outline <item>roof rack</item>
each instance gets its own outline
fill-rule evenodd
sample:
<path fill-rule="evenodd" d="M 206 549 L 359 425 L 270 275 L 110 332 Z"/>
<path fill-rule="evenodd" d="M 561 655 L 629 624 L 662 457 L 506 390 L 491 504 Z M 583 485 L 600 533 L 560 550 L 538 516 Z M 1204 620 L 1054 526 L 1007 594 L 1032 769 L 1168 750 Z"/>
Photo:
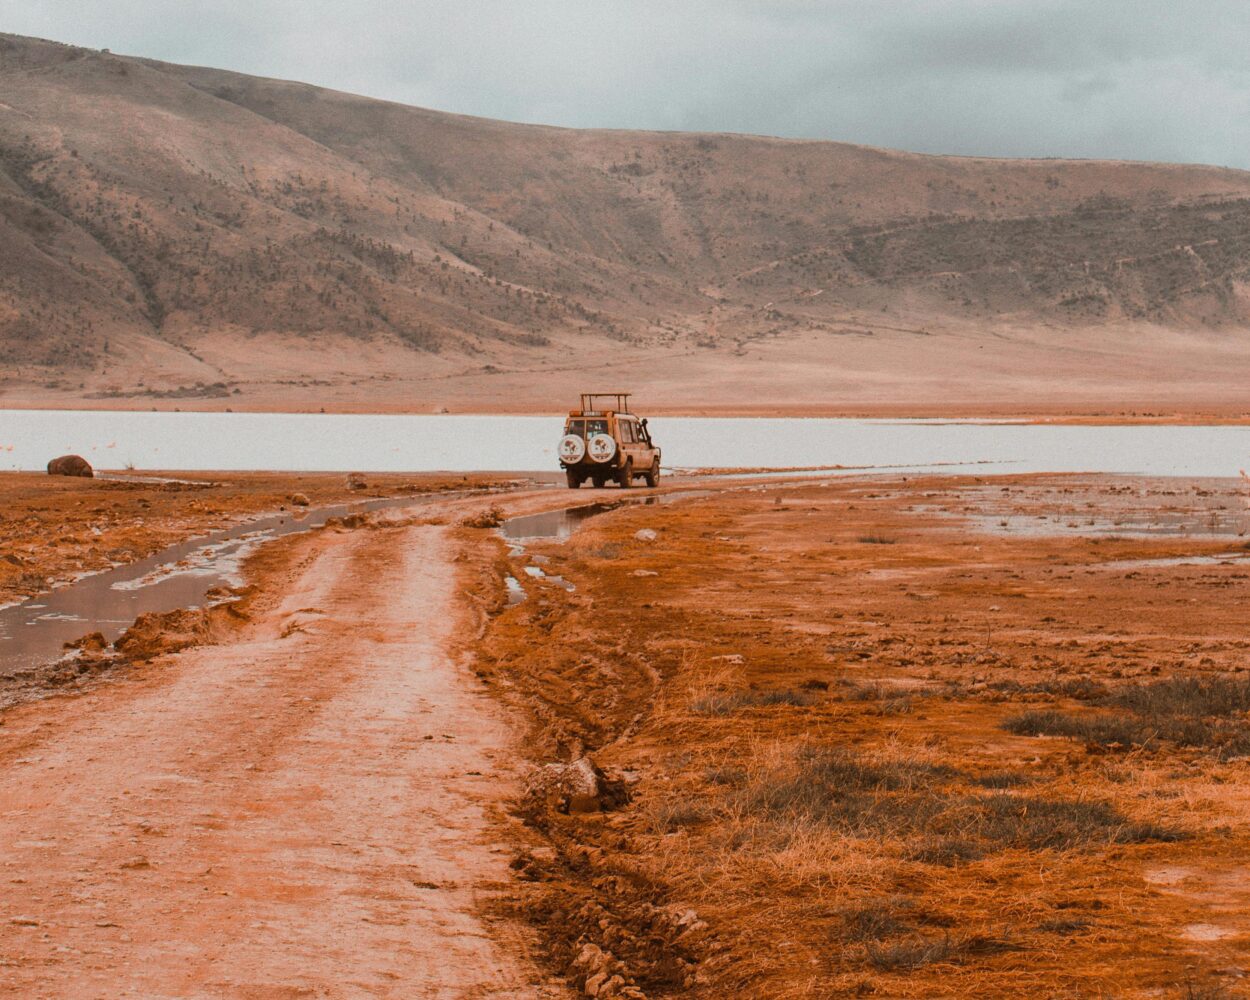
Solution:
<path fill-rule="evenodd" d="M 585 414 L 592 414 L 600 412 L 600 407 L 596 405 L 596 399 L 615 400 L 615 405 L 611 407 L 602 407 L 604 411 L 609 410 L 619 413 L 629 413 L 629 403 L 630 393 L 614 392 L 606 392 L 602 393 L 581 393 L 581 411 Z"/>

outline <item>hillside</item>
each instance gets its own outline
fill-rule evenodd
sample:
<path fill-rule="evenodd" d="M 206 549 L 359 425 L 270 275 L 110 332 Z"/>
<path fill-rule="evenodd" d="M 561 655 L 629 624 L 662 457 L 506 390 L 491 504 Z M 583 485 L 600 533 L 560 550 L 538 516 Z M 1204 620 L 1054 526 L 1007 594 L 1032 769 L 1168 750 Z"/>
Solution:
<path fill-rule="evenodd" d="M 283 82 L 0 35 L 0 404 L 180 405 L 371 409 L 559 409 L 584 384 L 627 384 L 667 409 L 813 409 L 876 412 L 970 412 L 1176 408 L 1237 413 L 1249 407 L 1237 373 L 1250 359 L 1250 173 L 1207 167 L 1112 162 L 932 157 L 848 145 L 739 136 L 567 130 L 462 117 Z"/>

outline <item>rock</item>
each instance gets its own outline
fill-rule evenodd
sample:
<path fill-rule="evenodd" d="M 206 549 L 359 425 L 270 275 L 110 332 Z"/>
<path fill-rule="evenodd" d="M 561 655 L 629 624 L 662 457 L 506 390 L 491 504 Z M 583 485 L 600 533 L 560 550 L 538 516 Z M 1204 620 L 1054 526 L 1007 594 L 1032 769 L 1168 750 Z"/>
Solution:
<path fill-rule="evenodd" d="M 634 538 L 639 541 L 648 542 L 655 541 L 659 535 L 652 529 L 644 528 L 639 530 L 634 534 Z"/>
<path fill-rule="evenodd" d="M 611 968 L 612 961 L 611 956 L 604 952 L 599 946 L 588 942 L 583 947 L 572 964 L 575 969 L 590 974 L 598 973 Z"/>
<path fill-rule="evenodd" d="M 202 610 L 180 609 L 165 613 L 151 612 L 139 616 L 133 625 L 114 642 L 114 648 L 128 660 L 134 662 L 148 660 L 160 655 L 175 652 L 204 641 L 208 634 L 208 618 Z"/>
<path fill-rule="evenodd" d="M 367 488 L 368 483 L 366 478 L 363 473 L 354 472 L 348 475 L 346 482 L 348 489 L 355 490 L 361 490 Z"/>
<path fill-rule="evenodd" d="M 310 500 L 304 493 L 293 493 L 289 499 L 291 504 L 300 507 L 306 507 L 310 505 Z"/>
<path fill-rule="evenodd" d="M 104 650 L 109 644 L 101 632 L 97 631 L 83 636 L 76 640 L 64 644 L 62 648 L 96 652 Z"/>
<path fill-rule="evenodd" d="M 532 775 L 523 800 L 529 809 L 540 811 L 544 808 L 565 814 L 585 814 L 615 808 L 628 802 L 629 796 L 623 781 L 610 777 L 587 756 L 569 763 L 553 763 L 542 766 Z"/>
<path fill-rule="evenodd" d="M 658 577 L 659 573 L 656 571 L 642 569 L 638 569 L 633 571 L 631 575 L 635 577 Z"/>
<path fill-rule="evenodd" d="M 494 528 L 500 526 L 505 519 L 504 511 L 496 504 L 487 509 L 465 518 L 460 522 L 462 526 L 473 528 Z"/>
<path fill-rule="evenodd" d="M 79 455 L 65 455 L 52 460 L 47 464 L 47 474 L 54 475 L 89 478 L 93 478 L 94 473 L 90 464 Z"/>

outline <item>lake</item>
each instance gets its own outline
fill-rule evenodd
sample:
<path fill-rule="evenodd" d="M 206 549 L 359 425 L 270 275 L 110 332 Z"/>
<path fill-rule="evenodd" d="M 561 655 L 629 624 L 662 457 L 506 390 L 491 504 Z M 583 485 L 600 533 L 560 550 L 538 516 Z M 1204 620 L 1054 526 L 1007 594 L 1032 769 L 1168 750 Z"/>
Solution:
<path fill-rule="evenodd" d="M 0 410 L 0 470 L 42 470 L 50 458 L 67 453 L 81 454 L 98 469 L 321 471 L 558 471 L 555 452 L 563 417 L 479 415 L 372 415 Z M 920 469 L 951 466 L 950 471 L 1019 472 L 1063 471 L 1186 476 L 1233 476 L 1250 465 L 1250 426 L 1070 425 L 938 421 L 801 418 L 655 418 L 649 423 L 669 468 L 840 466 Z"/>

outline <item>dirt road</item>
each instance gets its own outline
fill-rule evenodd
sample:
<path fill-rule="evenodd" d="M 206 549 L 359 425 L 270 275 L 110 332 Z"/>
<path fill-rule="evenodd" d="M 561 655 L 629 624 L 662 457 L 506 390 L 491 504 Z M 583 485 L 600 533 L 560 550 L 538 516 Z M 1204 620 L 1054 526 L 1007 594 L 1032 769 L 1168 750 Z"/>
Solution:
<path fill-rule="evenodd" d="M 476 904 L 507 878 L 507 855 L 489 836 L 496 807 L 514 786 L 509 726 L 449 649 L 458 618 L 452 544 L 444 528 L 420 526 L 319 535 L 302 543 L 304 556 L 275 600 L 234 643 L 191 650 L 82 696 L 25 706 L 4 716 L 0 739 L 0 995 L 19 997 L 326 997 L 551 997 L 559 994 L 521 959 L 520 931 L 480 917 Z"/>

